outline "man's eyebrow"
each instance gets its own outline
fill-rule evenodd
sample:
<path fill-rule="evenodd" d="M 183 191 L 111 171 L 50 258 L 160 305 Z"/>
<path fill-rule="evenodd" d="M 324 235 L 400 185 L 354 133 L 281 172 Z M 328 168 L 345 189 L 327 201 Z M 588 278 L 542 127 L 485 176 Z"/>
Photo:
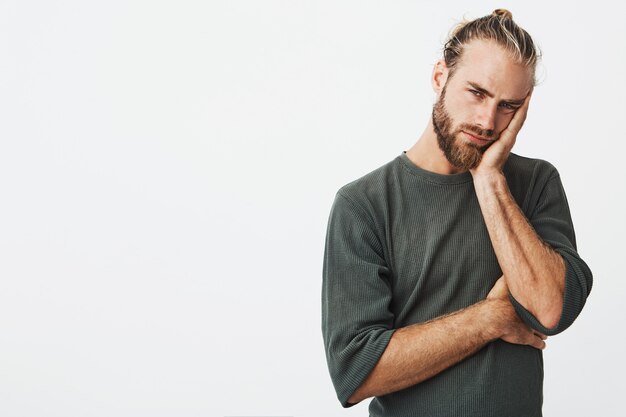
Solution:
<path fill-rule="evenodd" d="M 474 89 L 482 93 L 491 98 L 493 98 L 494 94 L 490 92 L 486 89 L 478 84 L 474 82 L 469 81 L 468 84 Z M 514 105 L 520 105 L 524 103 L 525 98 L 521 98 L 523 99 L 518 99 L 502 100 L 502 102 Z"/>
<path fill-rule="evenodd" d="M 495 97 L 494 96 L 494 94 L 490 92 L 481 86 L 474 82 L 469 81 L 468 84 L 474 89 L 486 95 L 491 98 Z"/>

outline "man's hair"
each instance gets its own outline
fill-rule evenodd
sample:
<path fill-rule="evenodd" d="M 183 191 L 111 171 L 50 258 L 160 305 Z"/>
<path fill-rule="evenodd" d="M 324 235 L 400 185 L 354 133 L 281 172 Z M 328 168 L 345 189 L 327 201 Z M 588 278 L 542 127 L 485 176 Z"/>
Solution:
<path fill-rule="evenodd" d="M 470 21 L 464 21 L 453 28 L 444 46 L 443 55 L 451 77 L 458 63 L 462 58 L 464 47 L 473 40 L 488 40 L 493 41 L 510 53 L 512 58 L 521 64 L 525 65 L 531 70 L 533 78 L 533 84 L 536 84 L 535 73 L 536 65 L 540 57 L 540 51 L 535 45 L 530 35 L 513 21 L 511 12 L 505 9 L 496 9 L 492 14 Z"/>

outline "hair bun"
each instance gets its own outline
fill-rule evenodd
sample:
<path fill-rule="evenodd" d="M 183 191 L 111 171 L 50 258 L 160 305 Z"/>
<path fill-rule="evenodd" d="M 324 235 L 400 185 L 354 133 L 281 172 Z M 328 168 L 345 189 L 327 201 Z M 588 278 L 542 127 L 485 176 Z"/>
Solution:
<path fill-rule="evenodd" d="M 508 19 L 512 19 L 512 14 L 509 10 L 505 9 L 497 9 L 492 12 L 492 16 L 500 16 L 503 18 Z"/>

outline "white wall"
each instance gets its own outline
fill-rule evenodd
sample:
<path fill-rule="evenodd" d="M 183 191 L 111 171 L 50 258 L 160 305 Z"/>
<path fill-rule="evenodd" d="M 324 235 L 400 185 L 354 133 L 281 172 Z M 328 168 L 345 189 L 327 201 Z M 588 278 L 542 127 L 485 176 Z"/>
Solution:
<path fill-rule="evenodd" d="M 10 416 L 366 416 L 368 401 L 344 411 L 337 400 L 326 368 L 320 326 L 320 300 L 323 245 L 330 206 L 337 188 L 396 157 L 414 143 L 428 121 L 434 97 L 428 79 L 448 29 L 465 14 L 471 19 L 505 6 L 543 49 L 542 82 L 534 94 L 528 118 L 514 152 L 551 161 L 561 171 L 577 232 L 579 251 L 595 273 L 594 289 L 580 318 L 568 331 L 550 339 L 545 354 L 545 416 L 621 416 L 624 385 L 624 260 L 625 212 L 624 129 L 626 69 L 622 2 L 595 1 L 574 6 L 567 2 L 450 1 L 431 4 L 414 1 L 6 1 L 0 2 L 0 415 Z"/>

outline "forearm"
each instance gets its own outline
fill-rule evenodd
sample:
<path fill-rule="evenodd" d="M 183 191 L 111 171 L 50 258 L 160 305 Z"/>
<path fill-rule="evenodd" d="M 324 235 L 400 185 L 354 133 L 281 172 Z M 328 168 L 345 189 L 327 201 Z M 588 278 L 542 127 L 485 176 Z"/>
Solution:
<path fill-rule="evenodd" d="M 499 338 L 504 315 L 498 315 L 495 307 L 499 301 L 491 300 L 485 300 L 457 312 L 424 323 L 420 323 L 401 328 L 395 331 L 386 349 L 376 365 L 363 383 L 354 393 L 348 401 L 355 404 L 368 397 L 383 395 L 403 389 L 430 378 L 474 353 L 488 343 Z"/>
<path fill-rule="evenodd" d="M 500 173 L 491 173 L 487 175 L 474 175 L 474 183 L 479 202 L 495 253 L 512 295 L 546 327 L 551 328 L 557 324 L 562 312 L 565 275 L 565 265 L 562 257 L 539 238 L 510 193 L 505 176 Z"/>

